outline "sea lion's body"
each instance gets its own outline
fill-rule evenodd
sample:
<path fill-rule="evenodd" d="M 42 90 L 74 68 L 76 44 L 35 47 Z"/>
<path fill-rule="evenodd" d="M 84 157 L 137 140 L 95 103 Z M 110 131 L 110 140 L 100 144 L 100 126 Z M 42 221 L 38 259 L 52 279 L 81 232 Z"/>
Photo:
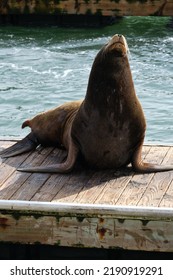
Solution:
<path fill-rule="evenodd" d="M 146 125 L 145 119 L 142 108 L 136 95 L 126 51 L 124 49 L 122 45 L 115 55 L 111 53 L 110 56 L 105 54 L 108 50 L 104 48 L 100 51 L 96 57 L 91 70 L 86 97 L 77 114 L 72 127 L 72 137 L 80 148 L 80 150 L 87 162 L 91 165 L 98 168 L 118 168 L 127 164 L 130 163 L 135 150 L 139 144 L 143 141 Z M 111 40 L 123 40 L 122 37 L 116 37 Z"/>
<path fill-rule="evenodd" d="M 83 101 L 76 101 L 72 102 L 68 102 L 51 110 L 41 113 L 37 115 L 33 118 L 30 120 L 25 121 L 22 125 L 22 128 L 29 126 L 34 134 L 39 144 L 43 146 L 55 146 L 59 147 L 63 146 L 64 148 L 68 149 L 67 136 L 68 135 L 77 112 L 82 102 Z"/>
<path fill-rule="evenodd" d="M 49 166 L 24 168 L 17 170 L 29 172 L 50 172 L 65 173 L 71 171 L 80 153 L 89 165 L 99 169 L 112 168 L 116 169 L 131 163 L 135 171 L 140 172 L 152 172 L 172 170 L 173 166 L 158 166 L 142 162 L 141 155 L 141 150 L 145 135 L 146 125 L 144 114 L 139 101 L 136 95 L 127 54 L 127 44 L 125 38 L 119 35 L 115 35 L 99 52 L 94 60 L 89 79 L 87 91 L 84 101 L 76 101 L 65 104 L 52 110 L 39 115 L 32 119 L 24 122 L 23 127 L 28 126 L 32 127 L 29 135 L 14 146 L 2 152 L 2 156 L 6 157 L 11 156 L 33 149 L 40 143 L 43 145 L 63 146 L 67 151 L 67 158 L 64 162 Z"/>

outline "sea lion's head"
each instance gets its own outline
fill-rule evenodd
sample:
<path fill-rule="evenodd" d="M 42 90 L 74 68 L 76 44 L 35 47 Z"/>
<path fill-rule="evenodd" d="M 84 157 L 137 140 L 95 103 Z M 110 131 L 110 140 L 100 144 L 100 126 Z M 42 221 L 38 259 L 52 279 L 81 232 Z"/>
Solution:
<path fill-rule="evenodd" d="M 111 100 L 110 104 L 115 107 L 114 104 L 120 101 L 118 96 L 131 94 L 135 92 L 128 57 L 128 48 L 126 40 L 123 35 L 114 35 L 109 41 L 108 43 L 103 46 L 96 56 L 95 60 L 94 60 L 90 74 L 86 98 L 87 102 L 93 103 L 96 109 L 97 106 L 99 111 L 105 111 L 106 101 L 107 99 Z M 108 106 L 111 107 L 111 105 Z"/>
<path fill-rule="evenodd" d="M 110 41 L 103 47 L 103 53 L 111 53 L 113 52 L 115 56 L 122 57 L 122 56 L 126 56 L 128 52 L 128 47 L 125 37 L 122 35 L 117 34 L 115 35 L 114 35 Z"/>
<path fill-rule="evenodd" d="M 111 39 L 110 39 L 108 43 L 104 45 L 98 53 L 94 61 L 93 66 L 94 69 L 97 69 L 97 73 L 101 72 L 105 74 L 103 70 L 105 70 L 108 72 L 114 72 L 115 74 L 115 66 L 118 66 L 119 63 L 122 63 L 122 61 L 128 61 L 128 55 L 127 57 L 128 51 L 128 46 L 125 37 L 122 35 L 115 34 Z"/>

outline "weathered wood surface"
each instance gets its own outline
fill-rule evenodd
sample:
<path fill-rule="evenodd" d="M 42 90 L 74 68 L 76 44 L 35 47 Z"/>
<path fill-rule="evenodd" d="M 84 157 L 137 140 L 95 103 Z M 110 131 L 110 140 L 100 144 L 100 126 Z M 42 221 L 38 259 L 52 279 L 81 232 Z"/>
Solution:
<path fill-rule="evenodd" d="M 173 211 L 168 208 L 160 208 L 159 210 L 154 208 L 128 207 L 102 205 L 82 205 L 60 204 L 42 203 L 32 202 L 0 201 L 0 241 L 7 242 L 17 242 L 31 244 L 47 244 L 61 246 L 100 248 L 106 248 L 154 251 L 173 252 Z"/>
<path fill-rule="evenodd" d="M 58 0 L 60 1 L 52 0 L 53 1 L 42 0 L 38 1 L 28 0 L 13 1 L 7 0 L 0 0 L 0 14 L 57 14 L 75 14 L 73 15 L 82 14 L 88 14 L 110 16 L 130 16 L 128 15 L 137 16 L 142 16 L 155 15 L 162 16 L 160 15 L 169 16 L 173 16 L 173 0 L 135 0 L 97 0 L 99 1 L 91 0 L 75 0 L 77 1 L 69 0 Z"/>
<path fill-rule="evenodd" d="M 46 148 L 31 153 L 8 159 L 0 159 L 0 241 L 7 241 L 25 243 L 32 243 L 39 242 L 42 244 L 48 244 L 66 246 L 93 247 L 116 248 L 118 247 L 126 249 L 157 251 L 173 251 L 173 171 L 151 174 L 134 174 L 130 166 L 118 171 L 112 170 L 96 171 L 87 168 L 81 163 L 77 165 L 75 170 L 69 174 L 41 174 L 21 173 L 17 171 L 15 167 L 29 165 L 43 165 L 55 163 L 62 160 L 65 155 L 65 151 L 50 148 Z M 173 146 L 149 146 L 144 146 L 143 155 L 146 161 L 161 164 L 173 164 Z M 3 148 L 7 147 L 14 143 L 9 141 L 0 141 L 0 147 Z"/>
<path fill-rule="evenodd" d="M 15 170 L 18 166 L 39 165 L 46 165 L 55 163 L 64 159 L 66 152 L 58 149 L 47 148 L 27 154 L 7 159 L 0 159 L 0 199 L 13 200 L 39 201 L 54 202 L 83 203 L 138 206 L 173 207 L 173 171 L 159 173 L 143 174 L 134 174 L 130 166 L 121 170 L 111 170 L 95 171 L 86 167 L 82 163 L 78 163 L 74 171 L 69 174 L 40 174 L 22 173 Z M 173 147 L 167 146 L 144 146 L 143 151 L 143 156 L 146 161 L 161 164 L 173 164 Z M 5 147 L 10 146 L 13 142 L 5 141 L 0 141 L 0 147 Z"/>

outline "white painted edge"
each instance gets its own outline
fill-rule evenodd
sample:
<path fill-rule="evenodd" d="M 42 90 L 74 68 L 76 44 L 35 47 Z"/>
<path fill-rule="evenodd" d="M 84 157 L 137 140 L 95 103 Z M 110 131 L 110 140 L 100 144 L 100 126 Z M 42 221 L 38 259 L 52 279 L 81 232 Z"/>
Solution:
<path fill-rule="evenodd" d="M 151 207 L 129 206 L 119 206 L 104 204 L 86 204 L 64 203 L 58 203 L 44 202 L 30 201 L 8 200 L 0 200 L 0 211 L 4 210 L 8 212 L 9 211 L 20 211 L 34 213 L 38 212 L 38 213 L 42 212 L 43 216 L 53 214 L 59 214 L 63 216 L 72 216 L 76 214 L 81 215 L 93 217 L 101 217 L 105 216 L 109 217 L 123 219 L 128 218 L 135 219 L 141 219 L 148 220 L 146 219 L 157 220 L 164 220 L 173 221 L 173 208 L 159 207 Z"/>

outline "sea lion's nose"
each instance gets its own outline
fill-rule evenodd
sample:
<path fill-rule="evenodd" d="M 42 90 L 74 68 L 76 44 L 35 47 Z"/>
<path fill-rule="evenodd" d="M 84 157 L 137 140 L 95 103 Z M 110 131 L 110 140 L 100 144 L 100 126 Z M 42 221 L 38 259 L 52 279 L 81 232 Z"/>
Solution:
<path fill-rule="evenodd" d="M 110 47 L 111 44 L 118 43 L 124 43 L 125 39 L 123 35 L 121 34 L 115 34 L 109 42 L 108 44 Z"/>

